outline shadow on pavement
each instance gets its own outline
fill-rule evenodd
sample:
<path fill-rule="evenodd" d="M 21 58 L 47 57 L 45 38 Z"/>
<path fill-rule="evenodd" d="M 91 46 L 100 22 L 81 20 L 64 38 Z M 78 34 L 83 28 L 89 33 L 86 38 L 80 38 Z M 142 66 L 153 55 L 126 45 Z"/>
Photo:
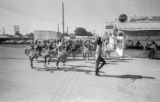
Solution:
<path fill-rule="evenodd" d="M 152 58 L 154 59 L 150 59 L 153 60 L 160 60 L 160 58 Z"/>
<path fill-rule="evenodd" d="M 85 68 L 83 67 L 92 68 L 96 68 L 94 66 L 90 66 L 82 65 L 67 65 L 72 68 L 74 67 L 75 68 L 81 68 L 79 67 Z"/>
<path fill-rule="evenodd" d="M 85 65 L 69 65 L 61 67 L 60 68 L 60 69 L 55 68 L 57 67 L 48 67 L 44 68 L 40 67 L 42 68 L 35 67 L 32 69 L 35 69 L 39 71 L 52 71 L 50 72 L 57 71 L 63 71 L 68 72 L 66 71 L 79 72 L 83 72 L 87 74 L 93 72 L 95 72 L 95 66 L 91 66 L 87 66 L 87 64 Z M 128 60 L 134 60 L 130 58 L 124 58 L 120 57 L 122 58 L 113 58 L 108 61 L 105 62 L 107 62 L 106 66 L 108 64 L 117 65 L 119 61 L 120 62 L 128 62 Z M 140 76 L 136 75 L 138 76 L 132 75 L 127 75 L 129 76 L 125 75 L 118 76 L 110 75 L 103 75 L 103 77 L 111 77 L 126 78 L 136 79 L 147 78 L 151 78 L 149 77 Z M 44 61 L 42 60 L 38 60 L 38 63 L 42 63 L 43 62 L 44 64 Z M 95 61 L 90 61 L 92 62 L 86 62 L 89 63 L 93 64 L 95 65 Z M 86 68 L 92 68 L 93 70 L 85 69 Z M 100 73 L 105 73 L 102 71 L 100 71 Z M 51 60 L 54 61 L 55 61 L 55 59 Z M 70 59 L 68 60 L 72 60 L 74 59 Z M 76 60 L 80 60 L 82 59 L 78 59 Z"/>
<path fill-rule="evenodd" d="M 117 62 L 129 62 L 129 61 L 134 59 L 130 58 L 126 58 L 120 57 L 115 57 L 113 58 L 108 59 L 110 60 L 106 60 L 106 62 L 107 64 L 116 65 L 119 63 Z M 70 58 L 72 59 L 67 59 L 67 63 L 69 61 L 74 61 L 72 62 L 77 61 L 86 61 L 83 59 L 74 59 Z M 89 62 L 85 62 L 88 63 L 95 64 L 95 63 L 94 59 L 90 59 Z M 44 63 L 44 60 L 42 59 L 38 59 L 37 63 Z M 50 63 L 55 62 L 57 62 L 55 61 L 57 60 L 52 58 L 50 62 Z M 87 66 L 82 66 L 78 65 L 80 66 L 74 66 L 77 67 L 89 67 Z"/>
<path fill-rule="evenodd" d="M 129 61 L 134 59 L 129 58 L 131 59 L 127 58 L 111 58 L 113 59 L 109 60 L 109 62 L 129 62 Z"/>
<path fill-rule="evenodd" d="M 133 60 L 133 58 L 128 58 L 120 57 L 116 57 L 111 59 L 122 60 Z"/>
<path fill-rule="evenodd" d="M 68 65 L 71 67 L 67 68 L 69 67 L 65 67 L 58 69 L 55 67 L 45 67 L 47 68 L 34 67 L 33 69 L 40 71 L 48 71 L 52 72 L 57 71 L 72 72 L 83 72 L 87 74 L 94 73 L 96 72 L 93 70 L 85 69 L 81 69 L 78 67 L 90 67 L 88 66 L 78 66 Z M 100 77 L 105 77 L 118 78 L 127 79 L 127 78 L 132 80 L 135 81 L 137 79 L 144 79 L 142 78 L 149 79 L 157 79 L 155 77 L 145 76 L 137 75 L 133 75 L 128 74 L 124 75 L 100 75 Z M 98 73 L 105 74 L 103 73 L 105 72 L 101 71 Z"/>
<path fill-rule="evenodd" d="M 118 62 L 125 62 L 129 63 L 130 60 L 134 60 L 131 58 L 124 58 L 120 57 L 116 57 L 114 58 L 110 58 L 106 60 L 106 64 L 118 65 Z M 94 62 L 89 62 L 87 63 L 95 64 L 95 60 Z"/>
<path fill-rule="evenodd" d="M 0 59 L 4 60 L 3 59 L 5 60 L 6 59 L 13 60 L 11 59 L 16 60 L 30 60 L 27 58 L 18 58 L 12 57 L 14 58 L 0 58 Z"/>
<path fill-rule="evenodd" d="M 82 59 L 67 59 L 67 63 L 69 61 L 82 61 Z M 38 59 L 37 63 L 44 63 L 44 58 L 42 59 Z M 58 61 L 56 60 L 58 59 L 53 59 L 53 57 L 50 62 L 50 63 Z"/>
<path fill-rule="evenodd" d="M 126 79 L 124 78 L 128 78 L 132 80 L 141 79 L 145 78 L 148 79 L 155 79 L 155 77 L 144 76 L 138 75 L 133 75 L 127 74 L 125 75 L 101 75 L 101 77 L 111 77 L 122 78 Z"/>
<path fill-rule="evenodd" d="M 84 67 L 84 66 L 74 66 L 70 65 L 71 67 L 70 68 L 66 67 L 61 68 L 57 69 L 56 67 L 49 67 L 43 68 L 37 67 L 33 67 L 33 69 L 40 71 L 52 71 L 50 72 L 58 71 L 71 72 L 83 72 L 87 74 L 94 72 L 95 72 L 95 71 L 87 69 L 81 69 L 77 67 Z M 100 71 L 100 73 L 105 73 L 102 71 Z M 90 66 L 86 66 L 85 67 L 89 67 Z M 92 66 L 92 68 L 93 68 L 93 67 Z"/>

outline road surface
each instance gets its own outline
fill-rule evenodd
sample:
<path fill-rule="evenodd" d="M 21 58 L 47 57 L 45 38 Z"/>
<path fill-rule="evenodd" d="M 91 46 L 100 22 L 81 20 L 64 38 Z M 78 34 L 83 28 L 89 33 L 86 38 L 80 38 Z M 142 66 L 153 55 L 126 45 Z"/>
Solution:
<path fill-rule="evenodd" d="M 101 69 L 101 76 L 94 76 L 95 64 L 93 60 L 86 63 L 81 60 L 70 60 L 65 64 L 67 65 L 61 69 L 63 70 L 55 70 L 55 61 L 48 65 L 47 69 L 44 68 L 42 59 L 34 62 L 34 69 L 31 69 L 30 64 L 28 58 L 24 54 L 25 46 L 0 46 L 0 102 L 160 102 L 160 60 L 153 60 L 145 58 L 133 58 L 129 57 L 125 58 L 113 58 L 106 62 L 108 63 Z"/>

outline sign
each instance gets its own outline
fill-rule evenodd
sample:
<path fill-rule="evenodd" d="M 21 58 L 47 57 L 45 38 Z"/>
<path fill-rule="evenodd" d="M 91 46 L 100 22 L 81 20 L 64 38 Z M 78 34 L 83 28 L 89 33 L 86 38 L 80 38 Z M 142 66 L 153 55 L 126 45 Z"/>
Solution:
<path fill-rule="evenodd" d="M 114 22 L 106 22 L 106 29 L 113 29 L 114 25 Z"/>
<path fill-rule="evenodd" d="M 60 39 L 62 35 L 59 33 L 52 31 L 34 31 L 34 39 L 37 40 L 37 39 L 40 40 L 49 40 Z"/>
<path fill-rule="evenodd" d="M 149 22 L 147 23 L 156 22 L 160 22 L 160 16 L 154 16 L 152 17 L 138 17 L 130 18 L 129 22 L 136 23 L 146 23 Z"/>
<path fill-rule="evenodd" d="M 66 40 L 69 40 L 70 38 L 70 36 L 64 36 L 65 41 Z"/>
<path fill-rule="evenodd" d="M 107 24 L 106 29 L 113 29 L 113 25 L 108 25 Z"/>
<path fill-rule="evenodd" d="M 127 21 L 127 15 L 125 14 L 121 14 L 119 17 L 119 21 L 122 23 L 125 23 L 123 22 Z"/>

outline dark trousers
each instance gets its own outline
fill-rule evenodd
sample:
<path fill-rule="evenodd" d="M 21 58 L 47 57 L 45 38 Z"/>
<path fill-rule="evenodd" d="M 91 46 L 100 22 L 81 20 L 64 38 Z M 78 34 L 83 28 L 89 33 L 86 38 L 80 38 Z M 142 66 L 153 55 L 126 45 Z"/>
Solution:
<path fill-rule="evenodd" d="M 98 75 L 99 71 L 106 64 L 105 60 L 101 56 L 98 56 L 98 58 L 96 59 L 96 70 L 95 70 L 95 74 Z M 100 62 L 102 62 L 101 65 L 100 65 Z M 100 66 L 99 65 L 100 65 Z"/>
<path fill-rule="evenodd" d="M 149 56 L 149 58 L 153 59 L 156 52 L 156 51 L 151 50 L 148 56 Z"/>
<path fill-rule="evenodd" d="M 30 61 L 31 65 L 32 68 L 33 66 L 33 61 L 34 57 L 33 56 L 29 56 Z"/>

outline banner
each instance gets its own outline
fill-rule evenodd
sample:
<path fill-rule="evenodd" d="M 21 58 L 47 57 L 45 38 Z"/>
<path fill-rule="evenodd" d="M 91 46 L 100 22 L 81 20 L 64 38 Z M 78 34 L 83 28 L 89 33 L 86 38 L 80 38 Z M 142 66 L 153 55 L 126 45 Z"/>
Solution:
<path fill-rule="evenodd" d="M 150 22 L 148 23 L 155 22 L 160 22 L 160 16 L 154 16 L 152 17 L 138 17 L 130 18 L 129 22 L 134 23 L 145 23 Z"/>
<path fill-rule="evenodd" d="M 52 31 L 34 31 L 34 39 L 37 40 L 37 39 L 40 40 L 47 40 L 60 39 L 60 38 L 62 35 L 62 34 Z"/>

